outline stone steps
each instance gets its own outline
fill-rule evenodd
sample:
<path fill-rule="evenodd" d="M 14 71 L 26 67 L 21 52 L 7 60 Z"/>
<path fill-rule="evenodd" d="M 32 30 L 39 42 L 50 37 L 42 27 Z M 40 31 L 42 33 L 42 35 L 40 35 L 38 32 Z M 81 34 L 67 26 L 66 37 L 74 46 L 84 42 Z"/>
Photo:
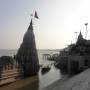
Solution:
<path fill-rule="evenodd" d="M 5 70 L 7 71 L 3 71 L 1 75 L 0 82 L 0 86 L 4 84 L 10 83 L 16 81 L 18 79 L 20 79 L 18 78 L 23 76 L 19 74 L 21 73 L 18 72 L 18 70 Z"/>

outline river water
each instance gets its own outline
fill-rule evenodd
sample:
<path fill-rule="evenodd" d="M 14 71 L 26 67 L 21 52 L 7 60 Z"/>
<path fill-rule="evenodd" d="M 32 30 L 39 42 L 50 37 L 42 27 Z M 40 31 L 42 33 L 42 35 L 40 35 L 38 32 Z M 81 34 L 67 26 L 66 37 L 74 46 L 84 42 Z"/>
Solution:
<path fill-rule="evenodd" d="M 38 77 L 38 81 L 32 82 L 34 83 L 27 86 L 22 88 L 21 90 L 39 90 L 48 86 L 49 85 L 62 78 L 62 76 L 59 69 L 56 69 L 52 64 L 50 71 L 43 75 L 41 73 L 41 69 L 40 69 Z M 50 54 L 59 53 L 59 51 L 57 50 L 38 50 L 38 56 L 40 65 L 41 64 L 50 64 L 55 62 L 51 61 L 50 61 L 43 59 L 43 54 Z M 17 50 L 0 50 L 0 56 L 4 56 L 7 55 L 12 56 L 16 54 Z"/>

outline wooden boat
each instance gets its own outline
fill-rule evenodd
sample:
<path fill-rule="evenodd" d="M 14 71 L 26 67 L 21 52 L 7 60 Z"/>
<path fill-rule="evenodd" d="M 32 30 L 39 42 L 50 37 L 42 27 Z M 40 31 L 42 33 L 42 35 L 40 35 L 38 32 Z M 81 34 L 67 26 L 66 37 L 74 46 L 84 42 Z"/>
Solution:
<path fill-rule="evenodd" d="M 42 66 L 41 71 L 42 74 L 44 74 L 48 72 L 48 70 L 49 72 L 51 68 L 48 64 L 47 66 Z"/>

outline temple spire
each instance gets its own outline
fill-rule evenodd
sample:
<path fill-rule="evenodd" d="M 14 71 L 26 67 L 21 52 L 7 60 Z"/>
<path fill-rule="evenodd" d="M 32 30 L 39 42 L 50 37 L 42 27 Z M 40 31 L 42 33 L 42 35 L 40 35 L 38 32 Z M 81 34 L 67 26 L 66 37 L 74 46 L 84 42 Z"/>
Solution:
<path fill-rule="evenodd" d="M 29 30 L 33 30 L 33 25 L 32 18 L 28 29 Z"/>
<path fill-rule="evenodd" d="M 82 43 L 84 39 L 82 34 L 80 30 L 80 32 L 77 40 L 77 44 L 81 44 Z"/>
<path fill-rule="evenodd" d="M 78 40 L 82 40 L 83 38 L 81 31 L 80 32 L 78 38 Z"/>
<path fill-rule="evenodd" d="M 16 56 L 17 58 L 17 60 L 23 71 L 24 77 L 26 77 L 38 74 L 39 68 L 39 61 L 36 47 L 35 38 L 33 30 L 33 27 L 32 18 L 31 21 L 27 31 L 26 32 L 23 38 L 23 41 L 18 51 Z"/>

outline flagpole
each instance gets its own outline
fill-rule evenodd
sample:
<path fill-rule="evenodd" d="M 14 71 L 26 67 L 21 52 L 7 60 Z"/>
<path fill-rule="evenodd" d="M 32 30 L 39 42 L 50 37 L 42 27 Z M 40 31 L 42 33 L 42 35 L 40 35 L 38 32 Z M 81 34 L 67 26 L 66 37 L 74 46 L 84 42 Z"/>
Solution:
<path fill-rule="evenodd" d="M 33 25 L 34 25 L 34 15 L 31 13 L 30 15 Z M 32 27 L 34 28 L 34 26 Z"/>
<path fill-rule="evenodd" d="M 76 34 L 75 41 L 77 41 L 77 33 L 79 32 L 73 32 Z"/>
<path fill-rule="evenodd" d="M 86 29 L 85 40 L 87 37 L 88 32 L 87 27 L 88 23 L 85 23 Z"/>
<path fill-rule="evenodd" d="M 32 21 L 33 25 L 33 29 L 35 26 L 35 19 L 39 19 L 37 12 L 35 10 L 34 14 L 32 13 L 30 14 Z"/>

